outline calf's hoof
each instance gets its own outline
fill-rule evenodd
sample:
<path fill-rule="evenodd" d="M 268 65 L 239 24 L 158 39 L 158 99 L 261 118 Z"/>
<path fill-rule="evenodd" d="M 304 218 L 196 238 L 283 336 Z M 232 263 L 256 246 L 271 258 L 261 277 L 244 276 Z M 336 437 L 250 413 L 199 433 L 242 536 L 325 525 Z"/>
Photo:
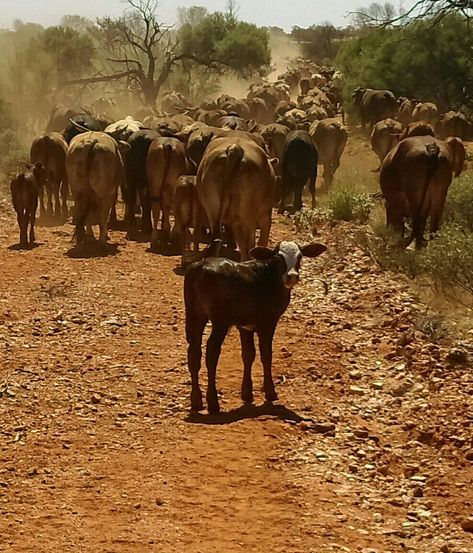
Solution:
<path fill-rule="evenodd" d="M 278 400 L 278 396 L 275 390 L 273 389 L 271 390 L 265 391 L 265 398 L 267 402 L 271 403 Z"/>
<path fill-rule="evenodd" d="M 244 403 L 247 404 L 251 404 L 255 401 L 254 400 L 253 392 L 248 390 L 242 390 L 241 394 L 241 398 Z"/>
<path fill-rule="evenodd" d="M 216 414 L 220 413 L 220 408 L 218 400 L 216 396 L 216 394 L 214 398 L 214 396 L 207 396 L 207 405 L 209 414 Z"/>
<path fill-rule="evenodd" d="M 193 412 L 197 412 L 202 411 L 204 407 L 203 404 L 202 395 L 200 391 L 200 390 L 191 393 L 191 409 Z"/>

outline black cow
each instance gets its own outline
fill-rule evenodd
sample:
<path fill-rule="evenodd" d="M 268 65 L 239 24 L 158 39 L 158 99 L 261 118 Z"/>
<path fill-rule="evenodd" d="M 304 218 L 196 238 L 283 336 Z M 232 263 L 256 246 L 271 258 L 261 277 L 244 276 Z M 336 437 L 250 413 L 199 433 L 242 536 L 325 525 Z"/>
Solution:
<path fill-rule="evenodd" d="M 203 409 L 202 395 L 199 382 L 202 348 L 202 337 L 206 324 L 210 320 L 212 324 L 212 331 L 207 343 L 206 360 L 208 375 L 207 404 L 209 413 L 219 413 L 219 406 L 216 387 L 216 370 L 222 344 L 230 327 L 237 326 L 240 332 L 244 370 L 241 392 L 242 401 L 250 403 L 254 400 L 251 371 L 255 356 L 254 333 L 258 334 L 261 359 L 264 370 L 264 390 L 266 400 L 270 402 L 278 400 L 272 377 L 272 341 L 278 321 L 288 306 L 292 287 L 299 282 L 299 270 L 302 256 L 315 257 L 327 250 L 324 245 L 315 242 L 300 248 L 295 242 L 282 242 L 273 250 L 261 247 L 254 248 L 250 253 L 256 259 L 241 263 L 218 257 L 207 258 L 191 265 L 185 277 L 184 294 L 186 313 L 186 336 L 188 344 L 188 363 L 192 381 L 191 410 L 198 411 Z"/>
<path fill-rule="evenodd" d="M 145 234 L 151 234 L 151 208 L 148 193 L 146 164 L 147 156 L 150 145 L 153 140 L 162 134 L 156 130 L 141 130 L 132 134 L 128 139 L 130 149 L 127 153 L 124 160 L 126 180 L 124 199 L 127 207 L 126 211 L 128 219 L 127 224 L 128 238 L 133 238 L 136 232 L 136 227 L 135 210 L 137 197 L 139 196 L 141 204 L 142 214 L 142 229 Z"/>
<path fill-rule="evenodd" d="M 95 131 L 103 131 L 111 122 L 111 121 L 93 116 L 88 114 L 81 114 L 71 117 L 62 133 L 68 145 L 74 137 L 82 132 Z"/>
<path fill-rule="evenodd" d="M 318 153 L 310 135 L 307 131 L 297 130 L 289 133 L 286 138 L 282 162 L 282 192 L 279 212 L 284 213 L 286 206 L 286 202 L 290 194 L 294 194 L 294 201 L 293 205 L 294 211 L 299 211 L 302 207 L 302 195 L 304 187 L 307 182 L 312 198 L 312 207 L 315 207 L 315 185 L 317 174 Z"/>

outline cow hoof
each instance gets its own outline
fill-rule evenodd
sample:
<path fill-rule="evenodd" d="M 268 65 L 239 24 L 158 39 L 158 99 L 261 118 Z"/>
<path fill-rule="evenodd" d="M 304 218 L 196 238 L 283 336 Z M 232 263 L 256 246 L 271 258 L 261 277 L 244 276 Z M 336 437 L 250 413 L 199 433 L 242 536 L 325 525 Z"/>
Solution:
<path fill-rule="evenodd" d="M 203 407 L 202 395 L 200 391 L 197 393 L 191 393 L 191 410 L 194 412 L 198 412 L 203 410 L 204 406 Z"/>
<path fill-rule="evenodd" d="M 209 414 L 216 414 L 220 413 L 220 408 L 219 403 L 217 398 L 211 398 L 207 397 L 207 402 L 208 410 Z"/>

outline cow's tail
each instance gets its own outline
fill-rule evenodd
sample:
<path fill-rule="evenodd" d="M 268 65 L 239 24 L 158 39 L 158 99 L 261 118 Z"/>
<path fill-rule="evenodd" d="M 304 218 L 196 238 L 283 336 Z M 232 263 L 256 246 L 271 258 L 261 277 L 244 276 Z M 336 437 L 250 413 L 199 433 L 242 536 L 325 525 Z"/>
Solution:
<path fill-rule="evenodd" d="M 163 146 L 164 163 L 162 179 L 161 186 L 161 192 L 165 185 L 169 171 L 171 163 L 171 159 L 173 151 L 172 144 L 166 143 Z"/>
<path fill-rule="evenodd" d="M 440 148 L 436 143 L 432 142 L 425 146 L 427 157 L 427 164 L 426 181 L 424 187 L 422 201 L 420 205 L 420 209 L 418 215 L 419 216 L 425 215 L 428 211 L 429 191 L 430 189 L 432 176 L 435 171 L 436 170 L 440 153 Z"/>
<path fill-rule="evenodd" d="M 95 139 L 89 143 L 87 147 L 85 167 L 85 177 L 88 181 L 80 187 L 80 190 L 76 193 L 74 201 L 74 217 L 73 221 L 75 228 L 73 239 L 75 239 L 78 244 L 83 243 L 85 239 L 84 227 L 86 223 L 88 213 L 95 207 L 95 194 L 91 186 L 89 181 L 92 165 L 94 158 L 94 149 L 99 140 Z"/>
<path fill-rule="evenodd" d="M 226 151 L 226 159 L 223 182 L 221 184 L 222 188 L 221 195 L 219 222 L 220 233 L 222 231 L 224 218 L 230 204 L 232 191 L 232 182 L 238 167 L 244 156 L 244 150 L 240 145 L 234 144 L 228 147 Z"/>
<path fill-rule="evenodd" d="M 211 242 L 205 252 L 203 257 L 219 257 L 222 244 L 221 235 L 222 237 L 224 219 L 230 205 L 232 192 L 232 187 L 231 185 L 238 167 L 244 156 L 244 150 L 240 145 L 232 144 L 227 149 L 224 155 L 225 159 L 225 167 L 222 181 L 219 184 L 220 188 L 219 192 L 220 206 L 218 221 L 218 226 L 213 233 Z"/>

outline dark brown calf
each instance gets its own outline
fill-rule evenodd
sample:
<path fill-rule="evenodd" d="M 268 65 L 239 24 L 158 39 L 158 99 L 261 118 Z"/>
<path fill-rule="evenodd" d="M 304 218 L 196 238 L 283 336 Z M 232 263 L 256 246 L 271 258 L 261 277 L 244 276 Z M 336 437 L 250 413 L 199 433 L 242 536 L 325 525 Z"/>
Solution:
<path fill-rule="evenodd" d="M 40 188 L 43 186 L 46 179 L 45 168 L 40 162 L 31 167 L 32 171 L 19 173 L 11 182 L 10 187 L 13 205 L 17 215 L 18 224 L 20 229 L 20 246 L 27 247 L 28 243 L 33 244 L 35 240 L 34 228 Z M 29 238 L 28 242 L 28 223 L 30 225 Z"/>
<path fill-rule="evenodd" d="M 207 343 L 206 360 L 208 375 L 207 404 L 209 413 L 219 413 L 219 406 L 216 387 L 216 371 L 222 345 L 230 326 L 237 326 L 240 332 L 244 370 L 241 392 L 242 401 L 249 403 L 253 402 L 253 391 L 251 371 L 255 356 L 254 333 L 258 334 L 261 359 L 264 371 L 264 390 L 266 400 L 270 402 L 277 400 L 272 374 L 272 341 L 278 321 L 290 302 L 291 289 L 299 280 L 300 263 L 303 256 L 315 257 L 327 250 L 324 245 L 312 243 L 300 248 L 295 242 L 282 242 L 273 250 L 259 246 L 250 251 L 255 259 L 241 263 L 222 258 L 209 258 L 192 264 L 185 277 L 184 294 L 186 313 L 186 337 L 188 344 L 188 363 L 192 381 L 191 410 L 198 411 L 203 409 L 202 395 L 199 383 L 202 349 L 202 335 L 209 319 L 212 324 L 212 331 Z"/>

